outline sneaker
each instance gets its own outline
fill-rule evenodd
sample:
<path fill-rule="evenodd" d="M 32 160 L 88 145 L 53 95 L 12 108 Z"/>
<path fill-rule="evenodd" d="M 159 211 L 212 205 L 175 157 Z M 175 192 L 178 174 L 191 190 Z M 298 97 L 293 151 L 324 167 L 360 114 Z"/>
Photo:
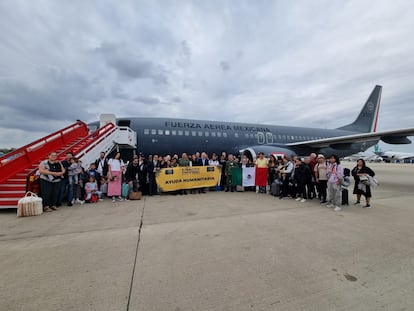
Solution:
<path fill-rule="evenodd" d="M 322 204 L 326 204 L 328 202 L 325 200 L 323 200 L 319 203 Z"/>
<path fill-rule="evenodd" d="M 115 197 L 112 197 L 112 201 L 114 204 L 115 200 Z"/>
<path fill-rule="evenodd" d="M 301 201 L 301 198 L 299 197 L 294 200 L 298 201 Z"/>
<path fill-rule="evenodd" d="M 342 210 L 341 207 L 337 206 L 335 206 L 334 211 L 341 211 Z"/>
<path fill-rule="evenodd" d="M 79 200 L 79 204 L 81 204 L 81 205 L 85 203 L 85 201 L 83 200 Z"/>
<path fill-rule="evenodd" d="M 353 204 L 355 205 L 359 205 L 360 203 L 360 201 L 358 201 Z"/>
<path fill-rule="evenodd" d="M 329 204 L 325 206 L 329 208 L 331 208 L 335 206 L 333 204 Z"/>
<path fill-rule="evenodd" d="M 100 202 L 104 201 L 102 200 L 104 199 L 99 199 Z"/>
<path fill-rule="evenodd" d="M 370 208 L 372 207 L 368 204 L 363 207 L 365 208 Z"/>
<path fill-rule="evenodd" d="M 306 199 L 301 199 L 300 202 L 302 203 L 306 202 Z"/>
<path fill-rule="evenodd" d="M 123 201 L 123 199 L 120 195 L 118 198 L 119 201 Z"/>

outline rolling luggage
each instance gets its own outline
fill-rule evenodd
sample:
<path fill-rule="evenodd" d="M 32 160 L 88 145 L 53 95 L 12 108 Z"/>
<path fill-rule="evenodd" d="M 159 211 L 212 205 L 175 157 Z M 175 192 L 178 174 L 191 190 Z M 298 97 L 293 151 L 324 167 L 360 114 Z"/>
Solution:
<path fill-rule="evenodd" d="M 344 188 L 342 188 L 342 205 L 349 205 L 349 200 L 348 189 Z"/>
<path fill-rule="evenodd" d="M 280 196 L 281 192 L 281 184 L 282 184 L 280 180 L 276 179 L 271 185 L 271 189 L 270 191 L 271 195 L 276 196 Z"/>

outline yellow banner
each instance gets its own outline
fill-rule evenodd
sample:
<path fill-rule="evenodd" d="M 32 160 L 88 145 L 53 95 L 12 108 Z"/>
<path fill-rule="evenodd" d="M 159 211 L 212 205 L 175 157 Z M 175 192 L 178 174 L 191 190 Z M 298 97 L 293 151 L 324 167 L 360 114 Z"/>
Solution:
<path fill-rule="evenodd" d="M 194 166 L 192 167 L 184 167 L 166 168 L 162 169 L 157 173 L 156 177 L 156 181 L 161 191 L 165 192 L 168 191 L 172 191 L 184 189 L 188 189 L 208 187 L 213 187 L 217 185 L 220 181 L 221 173 L 221 166 Z"/>

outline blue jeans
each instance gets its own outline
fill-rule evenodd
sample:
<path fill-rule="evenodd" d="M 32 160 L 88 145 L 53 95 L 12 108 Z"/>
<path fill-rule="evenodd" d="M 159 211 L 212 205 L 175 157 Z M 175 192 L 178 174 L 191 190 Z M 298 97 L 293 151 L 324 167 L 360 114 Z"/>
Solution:
<path fill-rule="evenodd" d="M 58 197 L 57 206 L 61 206 L 62 205 L 62 201 L 64 197 L 64 194 L 67 188 L 67 200 L 68 204 L 72 202 L 73 198 L 73 185 L 70 185 L 68 179 L 65 178 L 61 180 L 60 185 L 60 191 Z"/>

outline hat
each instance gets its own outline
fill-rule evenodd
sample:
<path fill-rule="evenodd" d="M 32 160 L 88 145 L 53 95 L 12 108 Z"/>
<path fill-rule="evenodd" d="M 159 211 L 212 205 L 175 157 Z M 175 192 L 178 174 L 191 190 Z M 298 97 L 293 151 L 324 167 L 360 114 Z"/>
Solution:
<path fill-rule="evenodd" d="M 318 154 L 317 158 L 325 158 L 323 154 Z"/>

